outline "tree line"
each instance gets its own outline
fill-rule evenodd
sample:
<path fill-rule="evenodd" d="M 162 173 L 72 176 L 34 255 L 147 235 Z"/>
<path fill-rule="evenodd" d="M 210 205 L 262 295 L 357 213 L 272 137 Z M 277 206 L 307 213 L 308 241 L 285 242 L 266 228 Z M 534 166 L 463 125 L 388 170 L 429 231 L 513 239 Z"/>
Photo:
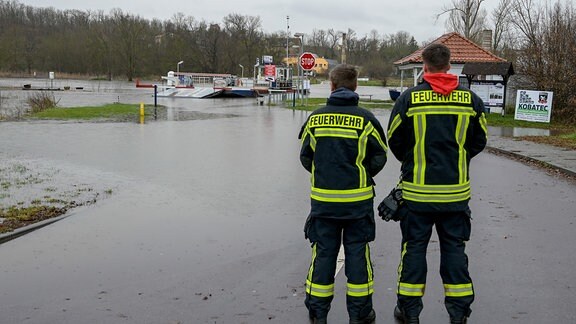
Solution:
<path fill-rule="evenodd" d="M 141 76 L 163 75 L 169 70 L 175 70 L 177 62 L 184 61 L 183 69 L 187 71 L 238 74 L 240 65 L 252 68 L 257 58 L 267 55 L 272 55 L 277 63 L 288 54 L 295 55 L 300 51 L 293 46 L 300 46 L 300 39 L 288 36 L 285 32 L 266 33 L 262 29 L 261 17 L 236 14 L 225 15 L 221 23 L 206 22 L 177 12 L 170 20 L 147 19 L 118 9 L 105 13 L 101 11 L 57 10 L 53 8 L 38 8 L 25 5 L 15 1 L 0 1 L 0 71 L 30 74 L 36 71 L 50 71 L 102 76 L 108 78 L 125 78 L 129 80 Z M 360 65 L 368 64 L 367 76 L 384 79 L 392 70 L 393 61 L 417 49 L 417 42 L 406 31 L 381 37 L 375 33 L 361 38 L 356 37 L 354 31 L 348 30 L 345 46 L 348 54 L 348 63 Z M 307 37 L 303 37 L 305 49 L 330 59 L 340 60 L 342 32 L 331 30 L 315 30 Z"/>
<path fill-rule="evenodd" d="M 239 65 L 251 68 L 261 55 L 272 55 L 277 63 L 288 54 L 297 55 L 301 40 L 282 31 L 268 33 L 263 31 L 261 17 L 231 13 L 224 17 L 220 23 L 210 22 L 180 13 L 167 20 L 147 19 L 116 8 L 108 13 L 101 11 L 60 10 L 27 6 L 16 1 L 0 0 L 0 71 L 28 75 L 50 71 L 80 74 L 110 79 L 116 78 L 132 80 L 136 78 L 163 75 L 169 70 L 176 70 L 177 62 L 184 60 L 183 71 L 241 74 Z M 501 0 L 490 13 L 484 7 L 484 0 L 451 0 L 437 15 L 438 19 L 445 18 L 446 31 L 456 31 L 480 45 L 483 30 L 492 29 L 492 52 L 512 62 L 521 82 L 526 88 L 554 91 L 554 115 L 575 122 L 576 96 L 573 90 L 576 85 L 576 10 L 570 0 L 540 3 L 532 0 Z M 408 32 L 404 31 L 382 35 L 375 30 L 361 37 L 352 29 L 344 31 L 315 29 L 303 37 L 305 49 L 324 57 L 340 62 L 345 51 L 347 63 L 361 66 L 363 76 L 380 79 L 385 79 L 396 72 L 393 62 L 413 52 L 420 46 Z"/>

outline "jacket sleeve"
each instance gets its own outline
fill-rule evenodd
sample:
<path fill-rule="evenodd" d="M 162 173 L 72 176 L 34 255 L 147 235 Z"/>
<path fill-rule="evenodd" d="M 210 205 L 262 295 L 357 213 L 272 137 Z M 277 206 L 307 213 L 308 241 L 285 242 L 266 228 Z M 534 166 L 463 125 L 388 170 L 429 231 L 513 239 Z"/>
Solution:
<path fill-rule="evenodd" d="M 303 166 L 307 171 L 312 172 L 312 167 L 314 156 L 314 152 L 311 146 L 312 135 L 308 127 L 308 121 L 303 125 L 299 134 L 299 139 L 301 140 L 300 161 Z"/>
<path fill-rule="evenodd" d="M 485 147 L 487 143 L 487 137 L 488 135 L 486 118 L 484 110 L 484 105 L 482 100 L 478 96 L 474 94 L 473 97 L 474 109 L 478 114 L 472 118 L 470 127 L 469 128 L 470 133 L 467 137 L 467 148 L 471 158 L 475 156 L 481 152 Z"/>
<path fill-rule="evenodd" d="M 373 128 L 371 133 L 368 138 L 367 147 L 367 151 L 368 157 L 367 170 L 372 178 L 376 175 L 382 170 L 385 165 L 387 161 L 387 151 L 386 138 L 382 127 L 378 120 L 374 117 L 371 121 Z"/>
<path fill-rule="evenodd" d="M 407 124 L 406 121 L 407 97 L 407 91 L 396 100 L 396 101 L 391 114 L 388 125 L 388 141 L 390 149 L 396 158 L 402 163 L 408 148 L 407 143 L 407 136 L 405 136 Z"/>

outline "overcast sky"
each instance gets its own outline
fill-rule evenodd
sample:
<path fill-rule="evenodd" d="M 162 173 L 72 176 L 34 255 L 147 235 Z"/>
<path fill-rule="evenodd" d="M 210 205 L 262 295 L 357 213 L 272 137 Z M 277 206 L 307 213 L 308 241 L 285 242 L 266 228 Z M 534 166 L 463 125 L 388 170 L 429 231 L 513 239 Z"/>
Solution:
<path fill-rule="evenodd" d="M 350 28 L 356 32 L 357 36 L 361 37 L 375 30 L 381 35 L 405 31 L 414 36 L 418 43 L 435 39 L 445 33 L 444 16 L 436 22 L 435 15 L 441 12 L 442 7 L 451 3 L 450 0 L 429 1 L 423 0 L 319 0 L 312 1 L 294 0 L 289 1 L 281 0 L 272 1 L 256 0 L 177 0 L 164 1 L 154 0 L 95 0 L 91 1 L 81 0 L 19 0 L 20 3 L 36 7 L 53 7 L 57 9 L 102 10 L 108 14 L 112 8 L 118 8 L 144 18 L 166 20 L 172 18 L 175 13 L 181 12 L 185 15 L 209 22 L 221 23 L 224 17 L 231 13 L 261 17 L 263 30 L 268 33 L 287 30 L 287 16 L 289 16 L 289 28 L 291 34 L 298 32 L 309 34 L 315 29 L 345 31 Z M 485 0 L 482 6 L 490 12 L 497 4 L 499 0 Z"/>

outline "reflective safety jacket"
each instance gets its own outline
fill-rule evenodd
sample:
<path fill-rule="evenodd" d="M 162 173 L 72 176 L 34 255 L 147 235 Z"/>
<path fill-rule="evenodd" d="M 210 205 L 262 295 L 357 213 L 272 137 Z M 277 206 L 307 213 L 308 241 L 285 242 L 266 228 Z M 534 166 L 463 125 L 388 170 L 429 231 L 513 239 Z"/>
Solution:
<path fill-rule="evenodd" d="M 332 92 L 326 106 L 315 111 L 309 116 L 300 133 L 302 144 L 300 155 L 301 162 L 305 169 L 311 172 L 311 215 L 318 217 L 348 219 L 360 218 L 373 214 L 374 183 L 373 178 L 385 165 L 387 148 L 385 135 L 382 127 L 379 122 L 371 112 L 358 106 L 358 94 L 342 87 Z"/>
<path fill-rule="evenodd" d="M 397 159 L 402 162 L 402 193 L 408 207 L 413 210 L 422 212 L 431 211 L 461 211 L 467 208 L 471 193 L 468 167 L 471 159 L 483 150 L 487 141 L 487 129 L 483 102 L 479 97 L 467 88 L 455 85 L 455 89 L 445 95 L 435 92 L 430 84 L 425 81 L 417 86 L 407 90 L 397 99 L 391 115 L 388 127 L 388 137 L 390 148 Z"/>

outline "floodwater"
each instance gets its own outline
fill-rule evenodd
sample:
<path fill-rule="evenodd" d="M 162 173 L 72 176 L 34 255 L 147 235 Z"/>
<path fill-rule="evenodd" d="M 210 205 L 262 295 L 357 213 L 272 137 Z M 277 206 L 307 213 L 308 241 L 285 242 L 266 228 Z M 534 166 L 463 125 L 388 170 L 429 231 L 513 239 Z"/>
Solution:
<path fill-rule="evenodd" d="M 136 88 L 134 82 L 116 81 L 59 80 L 57 79 L 51 81 L 47 79 L 19 78 L 12 78 L 10 79 L 0 79 L 0 111 L 14 108 L 16 106 L 24 104 L 30 93 L 35 91 L 31 90 L 25 91 L 21 90 L 24 85 L 30 85 L 32 89 L 42 89 L 53 88 L 61 90 L 53 92 L 61 107 L 81 106 L 115 102 L 134 103 L 143 102 L 147 104 L 153 104 L 153 90 L 149 88 Z M 386 100 L 390 99 L 388 89 L 383 87 L 375 87 L 361 86 L 356 90 L 363 100 L 375 99 Z M 313 85 L 310 96 L 316 98 L 328 97 L 330 92 L 329 84 L 325 82 L 321 84 Z M 143 83 L 155 83 L 151 81 L 143 81 Z M 63 90 L 66 88 L 70 90 Z"/>
<path fill-rule="evenodd" d="M 127 103 L 136 103 L 143 102 L 146 104 L 153 104 L 152 89 L 137 89 L 133 82 L 113 81 L 57 80 L 52 81 L 45 79 L 18 78 L 20 79 L 0 79 L 0 115 L 15 116 L 27 106 L 26 102 L 29 96 L 37 91 L 32 89 L 50 88 L 61 89 L 60 91 L 51 91 L 60 107 L 69 107 L 99 105 L 116 102 Z M 23 86 L 27 84 L 31 85 L 32 90 L 22 90 Z M 67 87 L 71 90 L 62 90 Z"/>
<path fill-rule="evenodd" d="M 550 136 L 551 134 L 549 129 L 528 128 L 512 127 L 502 127 L 488 126 L 488 131 L 490 136 L 491 135 L 509 137 L 537 136 Z"/>
<path fill-rule="evenodd" d="M 23 160 L 61 176 L 58 183 L 81 182 L 111 189 L 112 194 L 93 205 L 74 210 L 70 217 L 0 246 L 0 323 L 300 323 L 307 322 L 303 286 L 310 258 L 310 246 L 301 232 L 309 207 L 309 174 L 300 166 L 298 133 L 309 112 L 257 105 L 255 99 L 214 99 L 202 100 L 161 98 L 158 102 L 174 114 L 196 114 L 196 119 L 162 121 L 146 123 L 84 123 L 50 121 L 0 122 L 0 159 Z M 476 323 L 535 323 L 576 321 L 574 290 L 567 284 L 576 280 L 576 259 L 569 257 L 576 242 L 575 185 L 518 162 L 483 153 L 472 162 L 474 233 L 468 248 L 477 299 L 472 317 Z M 397 224 L 377 220 L 377 240 L 372 246 L 376 289 L 375 304 L 378 318 L 385 322 L 392 317 L 396 268 L 400 252 L 400 236 Z M 146 90 L 123 87 L 106 92 L 62 91 L 62 103 L 68 105 L 108 103 L 121 95 L 121 102 L 153 102 Z M 437 273 L 439 257 L 436 238 L 430 248 L 430 271 L 422 322 L 439 323 L 448 321 L 442 302 L 443 289 Z M 388 164 L 376 178 L 377 201 L 384 197 L 397 181 L 400 164 L 391 155 Z M 345 306 L 345 279 L 339 274 L 330 322 L 348 323 Z M 382 125 L 387 125 L 389 110 L 374 110 Z"/>
<path fill-rule="evenodd" d="M 55 172 L 50 187 L 80 183 L 113 192 L 93 205 L 80 208 L 63 221 L 0 246 L 1 266 L 0 311 L 3 323 L 115 323 L 120 320 L 136 323 L 201 323 L 208 321 L 208 314 L 221 308 L 221 298 L 231 295 L 248 296 L 264 305 L 270 297 L 259 287 L 239 286 L 237 280 L 245 277 L 246 285 L 253 266 L 270 256 L 277 261 L 264 267 L 281 267 L 273 274 L 289 270 L 273 255 L 286 251 L 305 261 L 309 258 L 308 246 L 301 234 L 301 224 L 307 213 L 309 178 L 298 162 L 299 141 L 297 135 L 309 112 L 257 105 L 254 99 L 208 99 L 204 100 L 159 98 L 158 104 L 166 106 L 171 120 L 144 123 L 101 123 L 46 121 L 0 122 L 0 157 Z M 57 91 L 61 106 L 91 105 L 117 101 L 152 104 L 153 99 L 148 89 L 137 89 L 123 86 L 105 91 L 91 91 L 97 84 L 81 90 Z M 289 304 L 301 306 L 300 272 L 305 270 L 297 263 L 297 280 L 280 295 L 295 301 Z M 259 316 L 276 311 L 260 312 L 262 306 L 250 306 L 248 311 L 216 315 L 214 322 L 236 323 L 235 313 L 253 313 L 242 317 Z M 230 269 L 240 272 L 217 280 L 230 286 L 215 289 L 205 285 Z M 386 111 L 377 111 L 383 123 L 387 120 Z M 177 118 L 183 114 L 197 118 Z"/>
<path fill-rule="evenodd" d="M 23 107 L 26 107 L 26 100 L 32 91 L 22 91 L 22 87 L 27 84 L 33 89 L 44 88 L 71 89 L 52 92 L 61 107 L 71 107 L 96 105 L 115 102 L 130 103 L 144 103 L 148 105 L 154 105 L 153 90 L 144 88 L 137 89 L 133 82 L 113 81 L 58 80 L 24 78 L 20 79 L 0 79 L 0 116 L 16 116 L 23 113 Z M 221 99 L 216 100 L 180 99 L 165 99 L 159 98 L 159 103 L 176 109 L 168 110 L 167 120 L 201 119 L 212 117 L 210 113 L 187 112 L 186 110 L 178 110 L 184 106 L 189 107 L 220 105 Z M 536 136 L 551 136 L 550 130 L 544 129 L 529 128 L 499 127 L 489 126 L 489 134 L 498 136 L 511 137 Z M 363 100 L 375 99 L 380 100 L 390 100 L 389 88 L 383 87 L 358 86 L 357 92 Z M 310 97 L 315 98 L 321 98 L 328 97 L 330 92 L 329 85 L 326 81 L 321 84 L 312 85 Z M 149 80 L 143 83 L 154 83 Z"/>

